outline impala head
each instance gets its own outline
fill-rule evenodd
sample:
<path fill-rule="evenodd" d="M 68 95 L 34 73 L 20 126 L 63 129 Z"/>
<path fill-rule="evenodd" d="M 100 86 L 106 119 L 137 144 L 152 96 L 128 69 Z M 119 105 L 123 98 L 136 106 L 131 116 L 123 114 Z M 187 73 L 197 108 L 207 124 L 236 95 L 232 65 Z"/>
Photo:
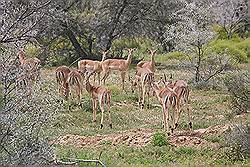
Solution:
<path fill-rule="evenodd" d="M 129 48 L 125 49 L 129 52 L 127 53 L 131 55 L 136 49 L 137 51 L 137 48 L 136 48 Z"/>
<path fill-rule="evenodd" d="M 101 52 L 102 54 L 102 60 L 103 62 L 106 58 L 109 51 L 108 49 L 107 51 L 103 51 Z"/>
<path fill-rule="evenodd" d="M 25 59 L 25 53 L 23 49 L 21 48 L 20 48 L 17 54 L 17 58 L 18 58 L 21 64 L 23 64 Z"/>
<path fill-rule="evenodd" d="M 161 76 L 161 81 L 165 86 L 169 86 L 167 85 L 172 84 L 172 80 L 167 80 L 166 74 L 164 74 L 162 78 Z M 172 79 L 172 75 L 171 73 L 170 79 Z"/>
<path fill-rule="evenodd" d="M 150 49 L 152 50 L 148 50 L 148 51 L 151 56 L 155 56 L 157 49 L 154 50 Z"/>
<path fill-rule="evenodd" d="M 133 94 L 135 90 L 135 88 L 137 85 L 137 84 L 136 80 L 131 80 L 131 90 Z"/>

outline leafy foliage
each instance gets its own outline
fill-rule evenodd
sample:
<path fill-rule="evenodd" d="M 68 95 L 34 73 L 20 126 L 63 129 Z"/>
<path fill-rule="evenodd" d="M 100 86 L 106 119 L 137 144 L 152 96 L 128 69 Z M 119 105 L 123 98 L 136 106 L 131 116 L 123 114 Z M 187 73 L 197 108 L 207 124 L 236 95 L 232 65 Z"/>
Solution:
<path fill-rule="evenodd" d="M 160 147 L 168 145 L 168 141 L 166 137 L 166 135 L 167 134 L 158 132 L 154 134 L 153 137 L 153 141 L 152 139 L 153 145 L 154 146 L 159 146 Z"/>

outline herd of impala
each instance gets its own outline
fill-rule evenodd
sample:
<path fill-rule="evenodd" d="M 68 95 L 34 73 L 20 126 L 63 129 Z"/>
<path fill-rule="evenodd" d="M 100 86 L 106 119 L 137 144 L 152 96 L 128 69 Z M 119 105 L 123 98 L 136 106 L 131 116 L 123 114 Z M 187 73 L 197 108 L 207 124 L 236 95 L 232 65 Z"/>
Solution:
<path fill-rule="evenodd" d="M 67 101 L 71 95 L 77 95 L 78 103 L 81 105 L 82 94 L 84 87 L 92 97 L 93 117 L 93 121 L 96 122 L 96 115 L 98 102 L 102 113 L 101 120 L 101 128 L 103 128 L 103 122 L 104 106 L 106 103 L 109 116 L 109 124 L 112 129 L 112 123 L 110 110 L 111 92 L 105 85 L 107 79 L 111 71 L 119 71 L 121 76 L 122 88 L 124 91 L 125 77 L 127 73 L 128 73 L 132 58 L 133 52 L 137 49 L 132 48 L 127 49 L 128 53 L 127 59 L 106 59 L 108 51 L 102 52 L 102 61 L 84 60 L 78 61 L 78 68 L 70 68 L 66 66 L 58 66 L 55 71 L 59 92 Z M 152 89 L 162 107 L 163 123 L 164 130 L 166 130 L 168 134 L 173 133 L 173 130 L 177 128 L 180 115 L 182 108 L 188 104 L 189 90 L 187 83 L 183 80 L 178 80 L 174 82 L 167 80 L 165 74 L 160 80 L 156 82 L 154 76 L 156 70 L 155 55 L 157 50 L 150 50 L 150 54 L 151 58 L 150 61 L 140 61 L 136 67 L 136 72 L 132 84 L 132 90 L 137 87 L 138 89 L 138 95 L 139 107 L 143 110 L 145 102 L 145 96 L 147 95 L 149 100 L 150 91 Z M 27 67 L 33 71 L 40 66 L 40 60 L 36 58 L 26 58 L 24 51 L 20 50 L 18 53 L 19 60 L 21 65 Z M 188 106 L 187 108 L 190 128 L 192 128 L 190 110 Z M 170 126 L 170 109 L 172 109 L 172 123 Z M 94 80 L 94 84 L 91 85 L 90 78 L 93 74 Z M 96 84 L 96 73 L 99 81 Z M 159 86 L 161 82 L 164 86 Z M 101 73 L 103 77 L 101 78 Z M 100 83 L 103 82 L 103 85 Z"/>

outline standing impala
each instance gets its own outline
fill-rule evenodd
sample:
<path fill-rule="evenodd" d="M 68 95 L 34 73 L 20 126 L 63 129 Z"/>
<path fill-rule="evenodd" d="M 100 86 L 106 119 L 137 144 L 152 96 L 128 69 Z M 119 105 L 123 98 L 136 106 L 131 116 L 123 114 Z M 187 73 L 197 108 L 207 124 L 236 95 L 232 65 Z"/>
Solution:
<path fill-rule="evenodd" d="M 110 71 L 115 70 L 116 70 L 120 71 L 121 75 L 122 86 L 122 90 L 124 90 L 124 87 L 125 77 L 131 63 L 132 57 L 132 53 L 137 49 L 133 48 L 129 48 L 131 49 L 128 49 L 128 56 L 127 60 L 119 59 L 109 59 L 105 60 L 102 64 L 102 67 L 104 75 L 102 80 L 104 81 L 104 85 L 105 83 L 105 82 L 110 73 Z"/>
<path fill-rule="evenodd" d="M 28 77 L 34 81 L 35 81 L 39 78 L 40 74 L 40 69 L 39 69 L 41 62 L 38 58 L 27 58 L 24 51 L 21 49 L 19 49 L 19 51 L 17 55 L 18 55 L 19 61 L 21 65 L 21 67 L 23 67 L 26 71 L 27 69 L 28 75 Z"/>
<path fill-rule="evenodd" d="M 98 83 L 100 86 L 100 77 L 102 70 L 102 64 L 105 59 L 106 59 L 106 54 L 107 56 L 108 51 L 103 51 L 102 54 L 102 60 L 100 61 L 86 60 L 82 60 L 78 61 L 78 69 L 84 72 L 85 73 L 86 71 L 91 72 L 89 71 L 94 72 L 94 81 L 95 83 L 96 73 L 98 76 Z"/>
<path fill-rule="evenodd" d="M 180 118 L 181 108 L 183 106 L 188 104 L 189 92 L 190 92 L 188 86 L 187 82 L 183 80 L 178 80 L 175 82 L 170 82 L 166 80 L 166 76 L 164 74 L 164 79 L 162 80 L 165 85 L 165 87 L 171 88 L 172 89 L 176 92 L 177 96 L 176 109 L 176 117 L 174 118 L 175 124 L 175 128 L 177 128 L 179 119 Z M 189 123 L 190 128 L 192 128 L 191 116 L 189 107 L 187 107 L 187 108 Z"/>
<path fill-rule="evenodd" d="M 91 85 L 89 80 L 90 76 L 94 73 L 92 73 L 88 75 L 86 81 L 86 88 L 87 92 L 91 95 L 92 100 L 93 114 L 93 122 L 97 122 L 96 121 L 97 103 L 99 102 L 99 106 L 101 110 L 102 114 L 101 119 L 101 130 L 103 127 L 103 119 L 104 110 L 104 106 L 105 102 L 107 105 L 109 116 L 109 124 L 112 129 L 112 122 L 111 117 L 110 108 L 111 92 L 109 90 L 102 86 L 97 86 Z"/>
<path fill-rule="evenodd" d="M 146 68 L 141 68 L 137 70 L 135 75 L 135 79 L 136 80 L 132 81 L 132 91 L 136 85 L 138 88 L 138 97 L 139 107 L 141 104 L 141 109 L 145 108 L 144 107 L 145 95 L 147 92 L 148 100 L 148 109 L 149 107 L 149 95 L 150 89 L 154 79 L 154 73 L 148 69 Z M 146 86 L 148 86 L 148 90 L 146 90 Z"/>
<path fill-rule="evenodd" d="M 55 72 L 58 86 L 59 92 L 60 93 L 64 95 L 62 96 L 64 96 L 67 101 L 68 99 L 69 91 L 68 82 L 67 84 L 67 79 L 69 75 L 69 74 L 71 71 L 69 67 L 65 66 L 60 66 L 56 68 Z"/>
<path fill-rule="evenodd" d="M 156 95 L 158 100 L 160 103 L 162 107 L 163 116 L 163 120 L 164 130 L 168 131 L 167 132 L 169 136 L 170 134 L 169 127 L 170 116 L 169 115 L 170 108 L 172 108 L 172 110 L 175 110 L 176 108 L 176 96 L 177 96 L 175 92 L 170 88 L 166 87 L 160 88 L 158 84 L 156 83 L 152 83 L 152 87 Z M 171 129 L 172 134 L 173 132 L 174 126 L 174 121 L 172 121 L 173 125 L 173 126 L 170 127 Z M 173 118 L 174 116 L 174 111 L 173 113 Z"/>
<path fill-rule="evenodd" d="M 71 69 L 70 73 L 68 74 L 67 81 L 66 81 L 69 88 L 70 89 L 68 89 L 70 93 L 74 98 L 75 94 L 77 95 L 78 103 L 80 106 L 81 104 L 81 97 L 83 88 L 82 83 L 83 83 L 84 73 L 81 71 L 77 69 Z"/>
<path fill-rule="evenodd" d="M 149 51 L 151 56 L 151 60 L 149 61 L 140 61 L 137 65 L 137 69 L 140 68 L 147 68 L 151 70 L 153 72 L 155 72 L 155 58 L 154 60 L 155 54 L 157 50 L 151 50 Z"/>

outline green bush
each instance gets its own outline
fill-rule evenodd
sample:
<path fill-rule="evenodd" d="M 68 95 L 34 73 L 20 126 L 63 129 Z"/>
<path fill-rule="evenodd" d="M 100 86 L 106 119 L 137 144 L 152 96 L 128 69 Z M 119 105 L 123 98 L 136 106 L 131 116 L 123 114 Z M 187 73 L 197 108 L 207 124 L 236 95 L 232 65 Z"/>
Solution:
<path fill-rule="evenodd" d="M 159 146 L 160 147 L 168 145 L 168 141 L 166 137 L 165 133 L 162 133 L 158 132 L 154 134 L 153 137 L 153 141 L 152 139 L 153 145 L 154 146 Z"/>
<path fill-rule="evenodd" d="M 236 47 L 240 49 L 245 51 L 247 55 L 248 58 L 250 58 L 250 38 L 248 38 L 236 44 Z"/>
<path fill-rule="evenodd" d="M 195 155 L 196 154 L 196 150 L 194 148 L 188 147 L 181 147 L 177 149 L 176 152 L 177 154 L 184 155 L 184 154 L 187 155 Z"/>
<path fill-rule="evenodd" d="M 213 52 L 217 53 L 218 54 L 224 54 L 225 52 L 229 53 L 227 54 L 232 57 L 236 62 L 241 63 L 245 63 L 247 62 L 247 58 L 248 54 L 246 50 L 244 47 L 245 43 L 242 43 L 242 45 L 238 45 L 241 43 L 239 39 L 238 38 L 234 38 L 230 40 L 221 40 L 221 39 L 211 42 L 208 49 L 208 53 Z"/>

